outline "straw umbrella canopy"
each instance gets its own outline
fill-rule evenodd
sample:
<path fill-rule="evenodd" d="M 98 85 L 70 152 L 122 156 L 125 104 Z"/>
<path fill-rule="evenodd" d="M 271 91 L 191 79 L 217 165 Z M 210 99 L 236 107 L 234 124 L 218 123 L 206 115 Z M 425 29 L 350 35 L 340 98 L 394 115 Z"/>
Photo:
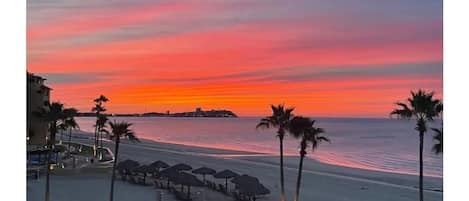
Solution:
<path fill-rule="evenodd" d="M 249 196 L 253 196 L 255 201 L 255 196 L 258 195 L 262 195 L 269 194 L 270 190 L 260 183 L 258 178 L 254 177 L 245 174 L 234 178 L 231 182 L 236 184 L 236 187 L 240 193 Z"/>
<path fill-rule="evenodd" d="M 116 168 L 120 171 L 125 171 L 126 173 L 131 172 L 129 171 L 139 166 L 140 165 L 137 161 L 131 160 L 124 160 L 126 161 L 119 162 Z"/>
<path fill-rule="evenodd" d="M 228 169 L 224 170 L 213 175 L 216 178 L 225 178 L 226 182 L 225 183 L 225 188 L 227 191 L 228 182 L 228 178 L 231 178 L 239 176 L 238 174 L 230 170 L 226 170 Z"/>
<path fill-rule="evenodd" d="M 173 166 L 169 167 L 173 169 L 174 169 L 178 171 L 187 171 L 192 169 L 193 168 L 189 165 L 182 163 L 178 163 L 180 164 L 177 164 Z"/>
<path fill-rule="evenodd" d="M 156 161 L 150 164 L 149 166 L 154 168 L 158 174 L 160 172 L 160 168 L 166 168 L 170 166 L 166 163 L 162 161 L 158 160 L 159 161 Z"/>
<path fill-rule="evenodd" d="M 134 172 L 138 173 L 142 173 L 144 177 L 143 176 L 143 181 L 145 184 L 145 180 L 147 173 L 151 173 L 154 172 L 154 168 L 147 165 L 141 165 L 143 166 L 139 166 L 133 169 Z"/>
<path fill-rule="evenodd" d="M 195 174 L 199 174 L 203 175 L 203 183 L 205 183 L 205 175 L 211 175 L 216 174 L 216 171 L 213 169 L 206 167 L 201 167 L 199 168 L 194 170 L 191 172 Z"/>
<path fill-rule="evenodd" d="M 238 187 L 239 192 L 245 195 L 249 196 L 253 196 L 255 201 L 255 196 L 258 195 L 262 195 L 269 194 L 270 192 L 270 190 L 266 188 L 263 184 L 256 182 L 250 181 L 248 182 L 238 186 L 239 188 Z"/>
<path fill-rule="evenodd" d="M 169 189 L 169 184 L 170 180 L 174 180 L 173 181 L 177 179 L 178 175 L 178 170 L 177 170 L 173 168 L 168 168 L 160 172 L 160 176 L 161 176 L 167 179 L 167 186 Z"/>
<path fill-rule="evenodd" d="M 230 181 L 235 184 L 240 186 L 245 184 L 260 183 L 258 178 L 250 176 L 246 174 L 244 174 L 240 176 L 235 177 Z"/>
<path fill-rule="evenodd" d="M 175 181 L 176 183 L 181 184 L 181 192 L 183 189 L 182 190 L 183 185 L 184 185 L 188 186 L 187 197 L 189 200 L 190 198 L 190 187 L 193 186 L 203 186 L 204 183 L 197 178 L 196 176 L 189 173 L 184 172 L 180 172 L 176 178 Z"/>
<path fill-rule="evenodd" d="M 159 161 L 156 161 L 150 164 L 149 166 L 152 167 L 157 168 L 159 171 L 159 168 L 166 168 L 170 166 L 166 163 L 162 161 L 158 160 Z"/>

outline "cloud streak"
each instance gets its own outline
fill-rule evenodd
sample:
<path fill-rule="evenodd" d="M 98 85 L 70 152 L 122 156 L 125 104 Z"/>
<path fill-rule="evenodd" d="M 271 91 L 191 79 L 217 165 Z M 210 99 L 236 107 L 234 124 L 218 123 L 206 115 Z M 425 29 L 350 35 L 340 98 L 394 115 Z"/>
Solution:
<path fill-rule="evenodd" d="M 157 110 L 181 111 L 200 106 L 232 109 L 243 115 L 265 115 L 268 111 L 267 104 L 282 102 L 294 104 L 310 115 L 337 116 L 386 116 L 391 104 L 412 90 L 425 87 L 442 94 L 442 6 L 440 1 L 415 0 L 399 1 L 350 0 L 313 1 L 301 0 L 294 3 L 280 0 L 269 1 L 239 0 L 214 1 L 202 0 L 172 1 L 137 0 L 95 1 L 87 0 L 49 1 L 28 1 L 27 56 L 28 70 L 45 76 L 54 90 L 53 97 L 85 110 L 89 109 L 89 101 L 97 94 L 105 93 L 112 97 L 114 112 L 140 112 L 145 106 Z"/>

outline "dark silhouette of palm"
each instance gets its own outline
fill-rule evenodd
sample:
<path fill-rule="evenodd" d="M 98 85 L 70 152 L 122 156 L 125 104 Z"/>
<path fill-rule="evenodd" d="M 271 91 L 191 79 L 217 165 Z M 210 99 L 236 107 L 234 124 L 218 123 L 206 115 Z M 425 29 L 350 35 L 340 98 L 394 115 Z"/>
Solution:
<path fill-rule="evenodd" d="M 67 125 L 65 123 L 65 119 L 62 119 L 60 123 L 58 125 L 58 129 L 57 127 L 58 132 L 60 129 L 60 143 L 62 142 L 64 130 L 65 132 L 67 129 Z"/>
<path fill-rule="evenodd" d="M 106 116 L 102 115 L 98 117 L 97 123 L 96 125 L 98 129 L 97 128 L 99 143 L 99 147 L 103 147 L 103 131 L 105 131 L 106 123 L 107 123 L 109 119 Z"/>
<path fill-rule="evenodd" d="M 56 135 L 59 128 L 58 125 L 59 121 L 65 117 L 63 104 L 59 102 L 52 102 L 51 104 L 47 105 L 47 109 L 43 108 L 39 108 L 39 112 L 35 112 L 34 114 L 39 117 L 44 121 L 49 122 L 49 130 L 50 136 L 47 141 L 47 147 L 48 149 L 46 171 L 46 183 L 45 200 L 48 201 L 50 200 L 50 156 L 55 145 Z"/>
<path fill-rule="evenodd" d="M 283 151 L 283 141 L 291 119 L 294 115 L 292 113 L 294 109 L 293 107 L 285 108 L 284 105 L 279 105 L 277 106 L 271 105 L 272 115 L 261 119 L 256 128 L 262 128 L 264 129 L 273 127 L 278 129 L 277 132 L 277 136 L 279 140 L 280 146 L 280 169 L 281 191 L 281 201 L 285 201 L 284 174 Z"/>
<path fill-rule="evenodd" d="M 417 125 L 415 129 L 419 132 L 419 200 L 423 201 L 423 149 L 424 135 L 427 130 L 427 121 L 433 121 L 437 116 L 438 118 L 443 110 L 443 106 L 442 102 L 438 99 L 433 98 L 435 92 L 427 92 L 421 89 L 416 92 L 411 91 L 411 97 L 407 99 L 408 104 L 401 102 L 397 102 L 396 105 L 400 107 L 396 109 L 391 112 L 391 116 L 395 116 L 402 119 L 417 119 Z"/>
<path fill-rule="evenodd" d="M 437 142 L 433 145 L 432 149 L 436 155 L 437 154 L 443 153 L 443 130 L 441 127 L 440 129 L 434 128 L 430 128 L 435 132 L 435 136 L 434 134 L 433 139 Z"/>
<path fill-rule="evenodd" d="M 69 129 L 68 144 L 68 149 L 70 153 L 71 139 L 72 133 L 72 129 L 76 129 L 80 127 L 79 126 L 76 121 L 74 117 L 76 116 L 78 112 L 77 109 L 73 108 L 67 108 L 63 110 L 66 117 L 64 123 L 66 127 L 67 128 Z"/>
<path fill-rule="evenodd" d="M 304 157 L 307 155 L 306 149 L 311 145 L 312 151 L 316 150 L 321 142 L 325 141 L 330 143 L 330 140 L 321 134 L 325 133 L 324 129 L 314 127 L 315 121 L 305 117 L 300 116 L 296 116 L 290 121 L 289 131 L 295 138 L 300 139 L 300 155 L 299 170 L 297 178 L 296 188 L 294 201 L 299 201 L 299 195 L 301 184 L 301 180 Z"/>
<path fill-rule="evenodd" d="M 139 141 L 134 132 L 130 129 L 131 123 L 125 122 L 119 122 L 113 121 L 115 122 L 109 122 L 109 125 L 111 129 L 110 135 L 110 139 L 114 141 L 115 143 L 115 152 L 114 150 L 115 157 L 113 165 L 110 194 L 110 201 L 113 201 L 114 184 L 115 180 L 115 172 L 118 156 L 119 147 L 120 139 L 122 138 L 126 138 L 130 140 L 131 141 Z"/>
<path fill-rule="evenodd" d="M 100 117 L 104 115 L 102 113 L 106 111 L 106 109 L 103 104 L 109 101 L 109 99 L 103 95 L 100 95 L 99 97 L 93 100 L 93 101 L 95 104 L 96 105 L 92 108 L 92 112 L 95 112 L 96 114 L 95 134 L 95 139 L 94 143 L 95 147 L 98 147 L 99 143 L 99 137 L 100 133 L 99 132 L 101 129 L 98 122 Z M 94 154 L 95 154 L 96 157 L 96 151 Z"/>

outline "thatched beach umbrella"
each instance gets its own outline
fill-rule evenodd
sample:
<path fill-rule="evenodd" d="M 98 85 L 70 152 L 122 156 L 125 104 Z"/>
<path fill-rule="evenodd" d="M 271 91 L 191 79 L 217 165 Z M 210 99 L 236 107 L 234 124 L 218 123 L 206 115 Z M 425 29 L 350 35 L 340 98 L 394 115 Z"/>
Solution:
<path fill-rule="evenodd" d="M 150 164 L 150 168 L 151 167 L 155 169 L 155 172 L 152 173 L 153 175 L 154 176 L 158 174 L 159 174 L 161 168 L 166 168 L 170 166 L 166 163 L 162 161 L 158 160 L 159 161 L 156 161 Z"/>
<path fill-rule="evenodd" d="M 169 184 L 170 180 L 174 180 L 173 181 L 177 180 L 178 172 L 179 174 L 178 170 L 172 168 L 168 168 L 160 172 L 160 176 L 161 176 L 167 179 L 167 188 L 169 188 Z"/>
<path fill-rule="evenodd" d="M 192 169 L 193 168 L 189 165 L 182 163 L 178 163 L 180 164 L 177 164 L 173 166 L 169 167 L 172 169 L 174 169 L 178 171 L 187 171 Z"/>
<path fill-rule="evenodd" d="M 250 176 L 246 174 L 242 174 L 244 175 L 238 176 L 236 177 L 231 180 L 231 182 L 237 185 L 249 184 L 256 183 L 260 183 L 258 178 Z"/>
<path fill-rule="evenodd" d="M 225 189 L 227 192 L 228 188 L 227 190 L 228 182 L 228 178 L 230 178 L 237 177 L 238 175 L 238 174 L 230 170 L 226 170 L 228 169 L 224 170 L 213 175 L 216 178 L 225 178 L 226 182 L 225 183 Z"/>
<path fill-rule="evenodd" d="M 137 161 L 131 160 L 124 160 L 126 161 L 119 162 L 117 165 L 116 169 L 118 169 L 120 171 L 125 171 L 125 172 L 127 175 L 130 171 L 131 170 L 139 166 L 140 165 Z"/>
<path fill-rule="evenodd" d="M 116 168 L 121 169 L 132 169 L 139 166 L 140 165 L 137 161 L 131 160 L 127 159 L 129 160 L 125 160 L 118 163 Z"/>
<path fill-rule="evenodd" d="M 211 175 L 216 174 L 216 171 L 213 169 L 206 167 L 202 167 L 197 169 L 196 169 L 191 172 L 195 174 L 199 174 L 203 175 L 203 182 L 205 185 L 205 175 Z"/>
<path fill-rule="evenodd" d="M 177 177 L 176 181 L 174 182 L 181 184 L 181 191 L 183 191 L 182 187 L 184 185 L 188 186 L 187 197 L 189 200 L 190 198 L 190 187 L 193 186 L 203 186 L 203 182 L 199 180 L 196 176 L 189 173 L 184 172 L 180 172 Z"/>
<path fill-rule="evenodd" d="M 147 165 L 141 165 L 143 166 L 139 166 L 133 169 L 134 172 L 138 173 L 142 173 L 144 177 L 143 176 L 143 181 L 145 185 L 145 180 L 147 173 L 152 173 L 154 172 L 154 168 L 151 167 Z"/>
<path fill-rule="evenodd" d="M 158 160 L 159 161 L 156 161 L 150 164 L 149 166 L 154 168 L 158 171 L 156 172 L 159 172 L 160 168 L 166 168 L 170 166 L 166 163 L 162 161 Z"/>
<path fill-rule="evenodd" d="M 249 196 L 253 196 L 254 200 L 256 199 L 255 196 L 258 195 L 265 195 L 270 193 L 270 190 L 260 183 L 251 181 L 248 182 L 238 186 L 239 193 Z"/>

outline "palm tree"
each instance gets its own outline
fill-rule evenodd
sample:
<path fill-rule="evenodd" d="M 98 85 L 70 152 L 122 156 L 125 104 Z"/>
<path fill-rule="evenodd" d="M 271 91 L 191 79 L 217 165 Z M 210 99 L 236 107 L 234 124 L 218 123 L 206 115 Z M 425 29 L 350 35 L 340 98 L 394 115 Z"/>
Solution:
<path fill-rule="evenodd" d="M 277 128 L 277 136 L 279 140 L 280 146 L 280 170 L 281 192 L 281 201 L 285 201 L 284 175 L 283 154 L 283 142 L 285 135 L 285 133 L 288 128 L 289 123 L 293 115 L 292 113 L 294 109 L 293 107 L 285 108 L 283 104 L 279 104 L 278 106 L 271 105 L 272 115 L 261 119 L 256 128 L 261 128 L 265 129 L 270 127 Z"/>
<path fill-rule="evenodd" d="M 56 138 L 56 134 L 58 129 L 58 121 L 59 121 L 64 118 L 63 105 L 62 103 L 58 102 L 54 102 L 48 105 L 48 109 L 42 108 L 40 108 L 40 112 L 34 113 L 42 119 L 47 122 L 49 122 L 49 127 L 50 137 L 47 141 L 48 152 L 47 157 L 46 183 L 45 200 L 49 201 L 50 197 L 50 156 L 54 147 Z"/>
<path fill-rule="evenodd" d="M 438 99 L 433 98 L 435 92 L 427 92 L 421 89 L 416 92 L 411 91 L 411 97 L 407 99 L 408 104 L 401 102 L 397 102 L 396 105 L 400 107 L 394 110 L 389 114 L 392 116 L 397 116 L 397 118 L 408 119 L 413 119 L 413 118 L 417 120 L 417 125 L 415 129 L 419 132 L 419 197 L 420 201 L 423 201 L 423 151 L 424 135 L 427 130 L 427 121 L 433 121 L 434 118 L 439 117 L 443 110 L 443 106 L 442 102 Z"/>
<path fill-rule="evenodd" d="M 98 139 L 98 148 L 100 148 L 99 151 L 97 151 L 98 158 L 101 159 L 102 155 L 103 139 L 103 134 L 106 133 L 108 134 L 109 133 L 106 129 L 106 123 L 107 123 L 109 119 L 105 116 L 104 115 L 100 115 L 95 125 L 94 126 L 96 130 Z"/>
<path fill-rule="evenodd" d="M 436 133 L 433 137 L 434 140 L 438 142 L 434 144 L 432 149 L 436 155 L 437 154 L 443 153 L 443 130 L 441 127 L 440 129 L 434 128 L 430 128 Z"/>
<path fill-rule="evenodd" d="M 72 133 L 72 129 L 76 129 L 80 127 L 79 126 L 76 121 L 74 117 L 77 115 L 78 111 L 74 108 L 68 108 L 64 110 L 65 116 L 67 117 L 64 123 L 69 130 L 68 143 L 68 149 L 70 153 L 71 139 Z"/>
<path fill-rule="evenodd" d="M 96 119 L 95 136 L 95 140 L 94 144 L 96 148 L 97 147 L 99 142 L 98 140 L 99 136 L 99 130 L 98 121 L 100 117 L 102 114 L 101 113 L 106 111 L 106 108 L 102 104 L 106 102 L 110 100 L 109 99 L 103 95 L 100 95 L 100 96 L 92 101 L 95 102 L 95 106 L 91 109 L 93 110 L 91 111 L 96 113 Z M 95 156 L 96 156 L 96 151 L 94 152 Z"/>
<path fill-rule="evenodd" d="M 292 119 L 290 124 L 289 131 L 296 139 L 301 139 L 300 144 L 300 155 L 299 170 L 297 178 L 296 189 L 294 201 L 299 201 L 299 195 L 301 184 L 301 180 L 304 157 L 307 155 L 306 149 L 311 145 L 313 151 L 317 149 L 320 142 L 327 141 L 325 142 L 330 142 L 330 140 L 324 136 L 320 135 L 325 132 L 324 129 L 314 127 L 315 121 L 305 117 L 297 116 Z"/>
<path fill-rule="evenodd" d="M 98 134 L 100 145 L 100 147 L 103 147 L 103 136 L 102 136 L 104 128 L 106 127 L 106 123 L 107 123 L 109 119 L 105 116 L 103 115 L 99 117 L 97 121 L 97 128 Z"/>
<path fill-rule="evenodd" d="M 134 132 L 130 129 L 131 123 L 125 122 L 119 122 L 113 121 L 115 122 L 109 122 L 110 128 L 111 126 L 111 131 L 110 136 L 111 140 L 115 141 L 115 157 L 113 165 L 112 177 L 111 182 L 110 197 L 110 201 L 113 201 L 114 184 L 115 178 L 115 170 L 117 162 L 119 148 L 120 138 L 126 138 L 130 140 L 131 141 L 139 141 Z"/>
<path fill-rule="evenodd" d="M 65 119 L 62 119 L 58 126 L 58 130 L 60 130 L 60 137 L 59 144 L 61 144 L 63 139 L 63 133 L 66 129 L 67 131 L 67 127 L 65 123 Z"/>

